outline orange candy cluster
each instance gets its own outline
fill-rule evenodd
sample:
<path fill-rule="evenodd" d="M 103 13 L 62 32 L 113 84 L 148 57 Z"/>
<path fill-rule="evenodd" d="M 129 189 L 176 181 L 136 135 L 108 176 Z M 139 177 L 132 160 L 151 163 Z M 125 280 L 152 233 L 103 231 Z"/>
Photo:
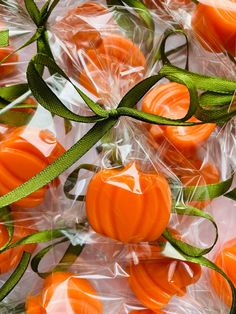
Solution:
<path fill-rule="evenodd" d="M 36 128 L 26 127 L 18 127 L 4 134 L 4 139 L 1 140 L 0 145 L 0 169 L 1 173 L 0 188 L 0 194 L 2 195 L 7 193 L 14 189 L 41 171 L 61 155 L 65 150 L 57 141 L 50 131 L 44 130 L 40 130 Z M 41 189 L 26 197 L 16 202 L 15 205 L 27 208 L 32 208 L 42 203 L 44 199 L 47 187 L 42 187 Z"/>

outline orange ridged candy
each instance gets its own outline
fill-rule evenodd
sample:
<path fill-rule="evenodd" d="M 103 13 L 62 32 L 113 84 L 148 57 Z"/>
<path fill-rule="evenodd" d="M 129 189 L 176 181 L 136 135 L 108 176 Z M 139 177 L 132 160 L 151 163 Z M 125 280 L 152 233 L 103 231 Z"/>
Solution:
<path fill-rule="evenodd" d="M 192 26 L 193 30 L 202 46 L 207 50 L 212 51 L 218 53 L 226 51 L 230 53 L 234 58 L 236 55 L 236 12 L 207 5 L 199 3 L 196 7 L 192 19 Z"/>
<path fill-rule="evenodd" d="M 36 249 L 37 244 L 25 244 L 27 245 L 22 245 L 5 251 L 0 254 L 0 274 L 8 272 L 17 266 L 20 261 L 24 251 L 31 253 Z M 38 231 L 33 227 L 34 223 L 33 219 L 28 215 L 30 214 L 23 213 L 19 210 L 12 210 L 11 214 L 13 218 L 14 226 L 14 230 L 13 237 L 11 243 L 15 242 Z M 8 233 L 6 228 L 2 222 L 0 222 L 0 248 L 8 241 Z"/>
<path fill-rule="evenodd" d="M 88 221 L 94 230 L 98 233 L 116 240 L 126 243 L 135 243 L 145 241 L 153 241 L 159 238 L 165 229 L 170 219 L 171 205 L 171 192 L 167 181 L 162 174 L 152 173 L 146 173 L 140 170 L 136 162 L 132 162 L 123 168 L 115 169 L 105 169 L 100 171 L 94 175 L 89 184 L 86 196 L 86 208 Z"/>
<path fill-rule="evenodd" d="M 86 22 L 84 19 L 98 16 L 103 14 L 107 12 L 107 8 L 99 4 L 94 3 L 90 2 L 86 2 L 69 11 L 65 17 L 55 24 L 55 28 L 56 32 L 58 30 L 60 38 L 66 40 L 70 48 L 76 45 L 77 49 L 84 48 L 93 48 L 101 43 L 101 35 L 99 31 L 91 25 Z"/>
<path fill-rule="evenodd" d="M 187 113 L 190 103 L 190 98 L 188 90 L 186 86 L 176 83 L 171 82 L 166 84 L 160 85 L 153 88 L 145 97 L 142 104 L 142 111 L 159 115 L 167 118 L 176 119 L 183 118 Z M 157 139 L 158 139 L 164 135 L 175 146 L 179 149 L 185 150 L 188 152 L 194 152 L 196 148 L 207 140 L 217 125 L 207 123 L 207 124 L 192 126 L 164 126 L 158 127 L 158 135 L 154 134 Z M 193 122 L 198 122 L 197 118 L 193 117 L 188 121 Z M 149 132 L 153 132 L 151 128 Z"/>
<path fill-rule="evenodd" d="M 231 280 L 233 283 L 235 287 L 236 285 L 236 238 L 234 238 L 226 243 L 220 251 L 218 252 L 214 262 L 217 266 L 221 268 Z M 212 285 L 217 294 L 224 302 L 228 307 L 231 307 L 232 303 L 232 294 L 231 289 L 227 281 L 219 274 L 215 271 L 211 270 L 210 276 Z"/>
<path fill-rule="evenodd" d="M 78 278 L 74 274 L 65 272 L 57 272 L 48 276 L 44 282 L 42 291 L 40 295 L 33 296 L 29 296 L 26 301 L 26 314 L 88 314 L 103 314 L 103 307 L 101 302 L 99 301 L 97 293 L 93 287 L 88 280 L 84 279 Z"/>
<path fill-rule="evenodd" d="M 139 264 L 131 263 L 127 270 L 129 277 L 128 279 L 130 287 L 137 298 L 145 307 L 155 312 L 161 310 L 168 304 L 172 297 L 176 295 L 180 297 L 184 295 L 188 286 L 197 282 L 201 275 L 201 267 L 197 264 L 163 257 L 155 260 L 147 259 L 149 260 L 140 260 Z"/>
<path fill-rule="evenodd" d="M 94 49 L 88 50 L 86 54 L 86 68 L 80 73 L 79 80 L 81 84 L 89 91 L 98 97 L 100 93 L 109 93 L 111 86 L 116 85 L 123 95 L 126 92 L 134 85 L 142 79 L 146 68 L 146 61 L 144 55 L 137 45 L 136 45 L 130 40 L 120 35 L 109 35 L 102 37 L 102 43 Z"/>
<path fill-rule="evenodd" d="M 57 141 L 51 132 L 34 128 L 26 127 L 20 127 L 14 129 L 8 133 L 4 133 L 4 137 L 0 143 L 0 169 L 1 173 L 0 186 L 0 194 L 3 195 L 11 191 L 21 184 L 25 182 L 45 168 L 51 163 L 64 153 L 64 149 Z M 28 196 L 14 203 L 16 205 L 26 208 L 31 208 L 36 206 L 43 202 L 47 190 L 47 186 L 45 186 Z"/>

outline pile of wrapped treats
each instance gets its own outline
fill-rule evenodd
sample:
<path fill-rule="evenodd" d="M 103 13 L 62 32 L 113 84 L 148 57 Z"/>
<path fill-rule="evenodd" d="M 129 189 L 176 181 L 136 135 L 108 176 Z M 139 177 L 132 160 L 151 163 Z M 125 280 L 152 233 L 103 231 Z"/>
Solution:
<path fill-rule="evenodd" d="M 236 192 L 234 178 L 236 167 L 236 4 L 234 0 L 44 0 L 0 0 L 0 313 L 53 314 L 236 314 Z"/>

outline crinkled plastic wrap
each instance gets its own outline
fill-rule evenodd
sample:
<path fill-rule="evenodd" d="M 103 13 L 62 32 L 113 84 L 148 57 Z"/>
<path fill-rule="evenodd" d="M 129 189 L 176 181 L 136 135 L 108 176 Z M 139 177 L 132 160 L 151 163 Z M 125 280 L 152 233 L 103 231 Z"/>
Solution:
<path fill-rule="evenodd" d="M 231 293 L 226 281 L 214 272 L 186 260 L 168 240 L 169 236 L 195 246 L 207 249 L 214 243 L 216 232 L 213 223 L 202 217 L 178 214 L 177 209 L 192 207 L 213 215 L 219 227 L 219 241 L 208 257 L 222 267 L 235 284 L 235 226 L 235 203 L 223 197 L 212 202 L 206 188 L 204 200 L 198 200 L 194 189 L 227 180 L 235 170 L 235 119 L 222 126 L 210 123 L 188 127 L 150 125 L 123 116 L 113 129 L 71 168 L 48 185 L 15 203 L 10 209 L 14 225 L 13 242 L 38 231 L 62 228 L 66 240 L 54 244 L 39 264 L 40 277 L 30 266 L 21 281 L 0 305 L 0 313 L 53 314 L 67 314 L 78 313 L 91 314 L 166 313 L 170 314 L 227 313 L 232 300 Z M 106 109 L 115 109 L 122 97 L 140 81 L 156 73 L 161 67 L 157 54 L 165 29 L 174 29 L 175 16 L 170 17 L 173 12 L 181 17 L 185 6 L 194 6 L 184 1 L 182 10 L 166 2 L 161 7 L 161 12 L 154 8 L 155 34 L 138 21 L 133 9 L 107 8 L 104 2 L 66 1 L 56 8 L 48 24 L 50 48 L 56 60 L 75 85 Z M 27 122 L 19 126 L 3 124 L 0 130 L 1 137 L 0 148 L 0 195 L 5 194 L 29 179 L 57 159 L 90 129 L 91 125 L 69 122 L 48 112 L 27 93 L 16 104 L 28 102 L 33 106 L 9 109 L 15 112 L 29 115 Z M 185 116 L 190 105 L 190 96 L 187 88 L 181 84 L 162 80 L 141 99 L 138 106 L 142 111 L 178 120 Z M 234 70 L 227 67 L 229 59 L 223 56 L 209 55 L 194 38 L 190 45 L 190 69 L 202 74 L 215 75 L 231 78 Z M 68 108 L 78 114 L 90 115 L 90 111 L 72 85 L 62 77 L 48 75 L 47 81 L 51 89 Z M 10 45 L 18 48 L 28 35 L 13 34 L 21 29 L 19 24 L 12 22 L 11 14 L 19 17 L 19 21 L 25 21 L 22 32 L 33 34 L 32 24 L 28 27 L 24 9 L 13 3 L 3 6 L 4 26 L 10 27 Z M 24 251 L 35 254 L 44 248 L 45 244 L 26 244 L 0 254 L 0 268 L 2 285 L 19 262 Z M 25 77 L 25 71 L 20 64 L 32 56 L 31 47 L 18 54 L 15 60 L 8 59 L 8 63 L 0 66 L 0 83 L 6 86 L 13 84 Z M 173 64 L 182 65 L 185 61 L 184 48 L 170 57 Z M 7 242 L 6 216 L 0 227 L 2 246 Z M 182 44 L 181 38 L 172 36 L 168 44 L 170 50 Z M 191 187 L 193 192 L 186 197 L 182 191 L 186 187 Z M 66 250 L 71 250 L 66 259 L 61 258 Z M 62 259 L 62 263 L 54 272 L 50 273 Z M 198 122 L 197 118 L 192 117 L 191 122 Z M 13 62 L 14 72 L 9 73 Z M 1 68 L 5 69 L 9 72 L 1 72 Z M 163 233 L 168 228 L 169 235 Z"/>

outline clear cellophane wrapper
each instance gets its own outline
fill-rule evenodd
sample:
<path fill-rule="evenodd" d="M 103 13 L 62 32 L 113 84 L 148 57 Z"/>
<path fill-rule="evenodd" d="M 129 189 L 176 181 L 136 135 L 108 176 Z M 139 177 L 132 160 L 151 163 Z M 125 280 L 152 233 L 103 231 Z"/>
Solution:
<path fill-rule="evenodd" d="M 101 175 L 100 184 L 111 181 L 113 187 L 136 194 L 141 194 L 152 189 L 152 177 L 161 177 L 169 187 L 173 204 L 177 202 L 186 205 L 194 206 L 214 216 L 219 228 L 219 241 L 208 257 L 213 260 L 226 241 L 235 237 L 234 219 L 235 213 L 234 203 L 224 197 L 213 201 L 194 201 L 190 198 L 185 200 L 181 193 L 174 193 L 175 189 L 188 185 L 194 186 L 207 185 L 212 172 L 217 182 L 228 179 L 235 169 L 235 121 L 233 120 L 224 126 L 216 127 L 206 141 L 195 148 L 194 163 L 181 148 L 175 146 L 164 133 L 160 142 L 156 140 L 147 124 L 123 117 L 108 134 L 70 169 L 61 175 L 58 182 L 48 186 L 42 202 L 33 208 L 24 208 L 16 204 L 10 209 L 16 218 L 15 226 L 23 224 L 25 229 L 36 230 L 63 228 L 65 234 L 73 245 L 85 244 L 81 254 L 72 265 L 67 266 L 71 277 L 87 279 L 94 289 L 88 298 L 96 300 L 94 307 L 88 314 L 102 313 L 113 314 L 133 313 L 132 311 L 146 309 L 153 301 L 152 289 L 163 289 L 168 296 L 163 296 L 163 290 L 154 302 L 167 303 L 160 307 L 163 313 L 175 314 L 188 313 L 227 313 L 227 309 L 212 287 L 209 270 L 196 268 L 183 261 L 181 255 L 163 237 L 151 243 L 134 240 L 132 244 L 119 240 L 126 228 L 132 230 L 132 221 L 127 219 L 127 226 L 113 233 L 113 238 L 97 232 L 89 225 L 86 213 L 86 201 L 76 200 L 79 196 L 86 196 L 93 177 L 103 171 L 112 171 L 109 180 Z M 155 60 L 155 53 L 158 49 L 165 30 L 173 26 L 173 20 L 168 17 L 163 21 L 156 19 L 155 35 L 131 16 L 133 28 L 124 30 L 118 23 L 118 18 L 125 20 L 129 13 L 136 14 L 129 8 L 127 12 L 101 7 L 94 16 L 74 9 L 85 2 L 65 1 L 65 5 L 57 7 L 48 25 L 50 47 L 57 62 L 69 76 L 74 84 L 107 109 L 115 109 L 124 94 L 141 80 L 156 73 L 160 68 L 160 62 Z M 37 140 L 32 143 L 43 156 L 52 159 L 51 153 L 59 143 L 67 150 L 90 129 L 92 125 L 65 122 L 62 118 L 53 116 L 38 104 L 32 115 L 32 119 L 20 130 L 20 136 L 27 139 L 32 130 L 37 133 Z M 207 248 L 214 242 L 215 231 L 211 223 L 203 218 L 177 215 L 173 206 L 167 227 L 181 240 L 198 247 Z M 212 55 L 201 48 L 196 40 L 191 38 L 190 47 L 190 70 L 203 74 L 232 77 L 232 68 L 227 67 L 228 58 L 222 56 Z M 48 288 L 40 277 L 29 268 L 23 278 L 1 305 L 1 313 L 10 313 L 32 296 L 39 295 Z M 47 79 L 49 86 L 58 97 L 69 109 L 78 114 L 88 115 L 92 114 L 70 83 L 55 75 Z M 47 313 L 75 313 L 79 302 L 75 298 L 73 306 L 68 300 L 67 292 L 71 289 L 67 276 L 48 304 Z M 126 204 L 124 199 L 117 200 L 123 194 L 110 195 L 104 187 L 103 193 L 104 203 L 113 202 L 115 211 L 112 217 L 106 217 L 101 214 L 97 217 L 104 226 L 101 230 L 106 228 L 109 223 L 114 228 L 119 210 L 119 203 Z M 27 31 L 33 34 L 34 26 L 22 12 L 19 22 L 12 23 L 11 15 L 13 11 L 10 7 L 8 20 L 13 29 L 18 31 L 21 25 L 26 30 L 26 35 L 13 37 L 15 48 L 24 43 L 28 35 Z M 40 271 L 49 271 L 57 265 L 68 244 L 61 244 L 53 248 L 40 265 Z M 97 172 L 82 170 L 75 182 L 68 181 L 68 175 L 78 166 L 85 163 L 97 166 Z M 143 214 L 133 236 L 136 240 L 139 236 L 140 229 L 149 229 L 148 214 L 144 207 L 150 207 L 147 199 L 143 206 Z M 19 73 L 3 80 L 3 85 L 13 84 L 25 77 L 25 69 L 20 66 Z M 143 292 L 146 296 L 145 303 L 136 289 L 139 284 L 133 282 L 130 278 L 135 275 L 136 266 L 138 275 L 147 277 L 136 278 L 137 282 L 143 278 Z M 185 61 L 183 50 L 171 56 L 170 61 L 181 67 Z M 52 142 L 44 138 L 42 146 L 38 146 L 38 133 L 50 131 L 54 138 Z M 11 126 L 2 126 L 2 143 L 12 136 Z M 25 65 L 32 55 L 31 46 L 21 54 Z M 64 192 L 68 184 L 72 184 L 74 199 L 69 199 Z M 170 49 L 175 48 L 182 40 L 174 37 L 167 43 Z M 164 264 L 163 273 L 153 275 L 154 285 L 151 279 L 148 270 L 161 270 Z M 1 283 L 10 275 L 2 270 Z M 149 39 L 153 36 L 154 48 L 150 50 Z M 178 276 L 183 276 L 187 283 L 179 288 L 182 283 Z M 38 244 L 34 252 L 43 248 L 45 244 Z M 102 206 L 102 200 L 95 195 L 99 206 Z M 135 211 L 131 203 L 130 210 L 134 215 L 135 224 Z M 163 282 L 158 282 L 157 278 L 165 275 Z M 116 175 L 125 168 L 122 184 L 122 175 Z M 154 17 L 161 14 L 154 10 Z M 160 223 L 158 214 L 155 223 Z M 142 99 L 138 107 L 142 109 Z M 44 143 L 53 144 L 50 148 Z M 18 17 L 18 10 L 13 15 Z M 144 180 L 141 174 L 147 175 Z M 160 81 L 160 85 L 168 82 Z M 158 198 L 153 196 L 153 202 Z"/>

